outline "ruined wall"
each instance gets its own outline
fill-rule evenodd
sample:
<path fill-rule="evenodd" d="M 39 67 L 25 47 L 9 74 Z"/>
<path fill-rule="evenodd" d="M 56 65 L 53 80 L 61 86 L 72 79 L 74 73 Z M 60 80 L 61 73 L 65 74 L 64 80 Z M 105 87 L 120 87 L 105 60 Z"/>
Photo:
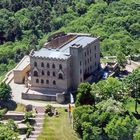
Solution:
<path fill-rule="evenodd" d="M 53 39 L 46 43 L 45 43 L 44 47 L 47 48 L 59 48 L 61 46 L 75 37 L 76 36 L 71 34 L 69 35 L 64 35 L 58 36 L 58 37 Z"/>

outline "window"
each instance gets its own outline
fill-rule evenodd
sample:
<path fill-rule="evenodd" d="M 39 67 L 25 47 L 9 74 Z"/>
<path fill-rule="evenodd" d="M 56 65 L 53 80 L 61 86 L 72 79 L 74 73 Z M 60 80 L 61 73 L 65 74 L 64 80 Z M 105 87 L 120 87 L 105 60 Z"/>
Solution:
<path fill-rule="evenodd" d="M 90 66 L 90 72 L 92 70 L 92 66 Z"/>
<path fill-rule="evenodd" d="M 50 72 L 48 71 L 47 70 L 47 75 L 50 76 Z"/>
<path fill-rule="evenodd" d="M 53 74 L 54 78 L 56 76 L 54 71 Z"/>
<path fill-rule="evenodd" d="M 82 82 L 83 81 L 81 77 L 80 82 Z"/>
<path fill-rule="evenodd" d="M 85 66 L 86 64 L 86 59 L 85 61 Z"/>
<path fill-rule="evenodd" d="M 52 67 L 53 68 L 55 69 L 55 64 L 53 64 Z"/>
<path fill-rule="evenodd" d="M 90 55 L 91 53 L 91 48 L 90 50 Z"/>
<path fill-rule="evenodd" d="M 63 75 L 60 73 L 58 77 L 58 79 L 63 79 Z"/>
<path fill-rule="evenodd" d="M 97 65 L 95 61 L 95 67 Z"/>
<path fill-rule="evenodd" d="M 42 69 L 42 75 L 44 75 L 44 71 Z"/>
<path fill-rule="evenodd" d="M 45 83 L 44 82 L 43 78 L 42 80 L 41 78 L 41 84 Z"/>
<path fill-rule="evenodd" d="M 46 84 L 49 84 L 49 80 L 46 80 Z"/>
<path fill-rule="evenodd" d="M 50 66 L 48 62 L 47 64 L 47 68 L 51 67 Z"/>
<path fill-rule="evenodd" d="M 85 53 L 85 58 L 86 56 L 86 51 Z"/>
<path fill-rule="evenodd" d="M 96 47 L 95 45 L 95 49 L 96 51 Z"/>
<path fill-rule="evenodd" d="M 80 73 L 81 75 L 82 71 L 80 68 Z"/>
<path fill-rule="evenodd" d="M 37 77 L 38 77 L 38 72 L 36 71 L 34 71 L 34 76 Z"/>
<path fill-rule="evenodd" d="M 82 63 L 80 60 L 80 65 L 81 67 Z"/>
<path fill-rule="evenodd" d="M 39 83 L 39 79 L 36 79 L 36 83 Z"/>
<path fill-rule="evenodd" d="M 54 79 L 53 84 L 54 85 L 56 85 L 56 81 Z"/>
<path fill-rule="evenodd" d="M 92 60 L 90 56 L 90 58 L 90 63 Z"/>
<path fill-rule="evenodd" d="M 34 66 L 37 67 L 37 62 L 34 62 Z"/>
<path fill-rule="evenodd" d="M 95 59 L 96 57 L 96 52 L 95 54 Z"/>
<path fill-rule="evenodd" d="M 60 69 L 62 69 L 62 65 L 60 63 L 59 68 Z"/>
<path fill-rule="evenodd" d="M 42 67 L 44 67 L 44 63 L 42 61 L 41 66 Z"/>
<path fill-rule="evenodd" d="M 87 55 L 89 55 L 89 50 L 87 50 Z"/>

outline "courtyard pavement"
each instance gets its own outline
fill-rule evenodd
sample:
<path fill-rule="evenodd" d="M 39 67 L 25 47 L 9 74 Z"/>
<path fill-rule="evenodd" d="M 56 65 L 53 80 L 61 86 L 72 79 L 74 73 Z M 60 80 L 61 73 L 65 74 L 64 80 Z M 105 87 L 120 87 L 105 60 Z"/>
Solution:
<path fill-rule="evenodd" d="M 27 88 L 26 88 L 24 84 L 18 84 L 14 83 L 13 79 L 9 84 L 12 90 L 12 98 L 15 102 L 20 103 L 25 105 L 29 105 L 30 104 L 34 106 L 41 106 L 41 107 L 45 106 L 49 104 L 53 106 L 54 107 L 68 107 L 68 104 L 58 104 L 57 102 L 51 101 L 43 101 L 29 100 L 23 100 L 21 97 L 22 92 L 25 92 L 29 89 Z"/>

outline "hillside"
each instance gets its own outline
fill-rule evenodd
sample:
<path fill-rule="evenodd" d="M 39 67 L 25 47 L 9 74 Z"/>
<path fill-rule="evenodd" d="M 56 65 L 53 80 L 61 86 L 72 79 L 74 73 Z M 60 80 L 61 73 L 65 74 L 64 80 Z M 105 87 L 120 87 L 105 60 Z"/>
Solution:
<path fill-rule="evenodd" d="M 94 36 L 101 36 L 101 49 L 103 55 L 116 55 L 116 52 L 122 51 L 126 55 L 132 54 L 131 55 L 140 53 L 140 15 L 140 0 L 58 0 L 60 1 L 52 0 L 4 0 L 0 2 L 0 65 L 0 76 L 2 75 L 14 66 L 25 54 L 29 54 L 31 49 L 39 49 L 43 44 L 46 41 L 47 37 L 55 32 L 61 31 L 70 32 L 81 32 L 90 33 Z"/>

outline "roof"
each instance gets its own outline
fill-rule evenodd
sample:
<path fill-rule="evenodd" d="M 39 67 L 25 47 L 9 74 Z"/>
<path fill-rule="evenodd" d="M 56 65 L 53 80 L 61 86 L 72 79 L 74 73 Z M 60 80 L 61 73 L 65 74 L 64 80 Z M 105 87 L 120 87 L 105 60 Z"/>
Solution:
<path fill-rule="evenodd" d="M 65 45 L 61 48 L 60 47 L 60 51 L 68 53 L 70 53 L 70 48 L 69 50 L 70 46 L 71 46 L 75 44 L 75 45 L 79 45 L 83 47 L 83 48 L 89 44 L 97 39 L 97 38 L 92 37 L 88 36 L 79 36 L 72 41 Z"/>
<path fill-rule="evenodd" d="M 36 52 L 32 55 L 36 57 L 38 56 L 39 57 L 43 57 L 54 58 L 59 59 L 57 58 L 62 59 L 66 59 L 70 57 L 70 55 L 62 52 L 60 51 L 55 50 L 57 49 L 52 49 L 42 48 L 38 51 L 34 51 Z"/>
<path fill-rule="evenodd" d="M 70 47 L 74 45 L 79 45 L 83 47 L 83 48 L 89 44 L 97 39 L 97 38 L 92 37 L 84 35 L 82 36 L 77 36 L 76 38 L 62 46 L 61 48 L 53 49 L 42 48 L 38 51 L 34 51 L 36 52 L 32 55 L 36 57 L 38 57 L 36 56 L 41 57 L 56 58 L 56 59 L 60 58 L 58 59 L 66 59 L 70 57 Z"/>
<path fill-rule="evenodd" d="M 28 56 L 24 56 L 23 58 L 14 69 L 14 70 L 18 70 L 21 71 L 27 67 L 29 64 L 30 66 L 30 57 Z"/>

